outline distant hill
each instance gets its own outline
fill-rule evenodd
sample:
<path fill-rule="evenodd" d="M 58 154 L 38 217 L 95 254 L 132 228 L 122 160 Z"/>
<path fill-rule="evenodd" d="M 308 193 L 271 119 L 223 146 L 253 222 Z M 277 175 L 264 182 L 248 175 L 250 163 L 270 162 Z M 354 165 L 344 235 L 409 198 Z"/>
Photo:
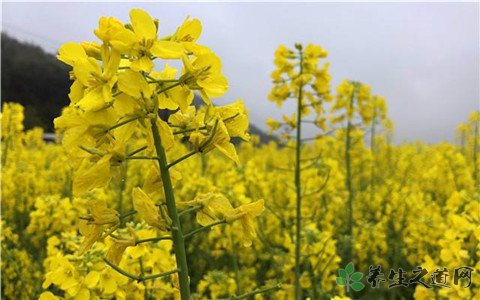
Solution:
<path fill-rule="evenodd" d="M 1 37 L 1 89 L 2 101 L 15 102 L 22 104 L 25 108 L 25 127 L 28 129 L 37 126 L 44 128 L 46 132 L 54 132 L 53 119 L 61 114 L 61 109 L 69 104 L 68 94 L 71 83 L 69 79 L 69 72 L 70 68 L 57 60 L 55 56 L 44 51 L 39 46 L 21 42 L 2 32 Z M 268 142 L 272 138 L 255 126 L 251 124 L 250 129 L 251 134 L 259 135 L 262 142 Z"/>
<path fill-rule="evenodd" d="M 27 129 L 36 126 L 42 127 L 47 131 L 53 132 L 53 119 L 59 115 L 62 107 L 66 106 L 69 102 L 68 97 L 70 82 L 68 74 L 69 68 L 57 60 L 54 55 L 49 54 L 45 52 L 38 46 L 31 44 L 20 42 L 2 32 L 1 37 L 1 85 L 2 101 L 15 102 L 21 103 L 25 108 L 25 125 Z"/>

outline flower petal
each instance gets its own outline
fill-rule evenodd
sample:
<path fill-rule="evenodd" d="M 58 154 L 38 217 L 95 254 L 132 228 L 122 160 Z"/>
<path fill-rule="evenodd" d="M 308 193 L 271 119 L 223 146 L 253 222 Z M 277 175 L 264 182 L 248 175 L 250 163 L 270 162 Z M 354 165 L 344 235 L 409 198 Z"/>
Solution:
<path fill-rule="evenodd" d="M 150 50 L 151 54 L 159 58 L 166 59 L 178 59 L 182 57 L 184 53 L 184 48 L 180 43 L 169 41 L 156 41 Z"/>
<path fill-rule="evenodd" d="M 154 22 L 152 18 L 146 11 L 139 9 L 132 9 L 130 12 L 130 17 L 135 34 L 139 37 L 143 39 L 150 40 L 155 40 L 156 38 L 157 29 Z"/>

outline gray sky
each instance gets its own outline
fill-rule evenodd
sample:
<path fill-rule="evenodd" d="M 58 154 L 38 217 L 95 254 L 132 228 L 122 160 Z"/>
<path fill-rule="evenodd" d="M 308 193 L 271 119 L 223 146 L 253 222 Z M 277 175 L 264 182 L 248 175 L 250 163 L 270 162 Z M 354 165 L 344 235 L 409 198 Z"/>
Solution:
<path fill-rule="evenodd" d="M 242 97 L 249 110 L 252 122 L 262 128 L 267 117 L 280 118 L 281 114 L 293 112 L 293 105 L 288 105 L 280 110 L 266 99 L 272 86 L 269 75 L 273 68 L 273 52 L 280 43 L 292 47 L 295 42 L 319 44 L 329 51 L 330 72 L 333 78 L 332 90 L 342 79 L 353 79 L 371 85 L 373 93 L 387 97 L 389 113 L 396 126 L 396 142 L 420 139 L 428 142 L 453 141 L 455 127 L 466 120 L 469 113 L 480 107 L 479 70 L 479 3 L 249 3 L 24 3 L 2 3 L 2 22 L 3 30 L 15 37 L 41 45 L 46 51 L 54 53 L 62 43 L 69 41 L 80 41 L 96 40 L 93 31 L 101 16 L 114 16 L 127 23 L 129 10 L 134 7 L 146 9 L 154 17 L 160 20 L 160 35 L 172 33 L 187 15 L 199 18 L 203 24 L 203 33 L 199 42 L 208 46 L 220 56 L 224 65 L 224 72 L 229 80 L 230 89 L 219 104 L 228 103 Z M 316 131 L 309 129 L 306 134 L 313 135 Z"/>

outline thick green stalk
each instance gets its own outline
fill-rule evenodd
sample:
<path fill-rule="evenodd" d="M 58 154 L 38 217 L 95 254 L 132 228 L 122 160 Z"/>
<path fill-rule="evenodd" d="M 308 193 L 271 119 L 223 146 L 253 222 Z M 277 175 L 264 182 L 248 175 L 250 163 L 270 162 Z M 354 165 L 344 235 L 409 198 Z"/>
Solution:
<path fill-rule="evenodd" d="M 263 294 L 271 291 L 278 290 L 282 287 L 280 286 L 282 285 L 278 284 L 277 285 L 269 287 L 267 287 L 259 289 L 246 293 L 245 294 L 229 298 L 226 299 L 232 300 L 249 299 L 258 294 Z"/>
<path fill-rule="evenodd" d="M 149 275 L 145 276 L 141 275 L 140 276 L 132 274 L 122 269 L 107 259 L 103 257 L 103 261 L 113 269 L 126 277 L 130 278 L 134 280 L 141 281 L 143 282 L 147 280 L 151 280 L 171 275 L 179 272 L 179 270 L 177 269 L 161 273 Z"/>
<path fill-rule="evenodd" d="M 476 186 L 480 185 L 479 184 L 479 173 L 477 160 L 478 158 L 478 150 L 479 128 L 479 121 L 475 120 L 474 119 L 475 123 L 474 136 L 473 155 L 474 173 L 473 177 L 475 185 Z"/>
<path fill-rule="evenodd" d="M 295 299 L 300 300 L 302 296 L 302 292 L 300 284 L 300 278 L 301 274 L 300 265 L 301 265 L 300 260 L 301 232 L 301 205 L 302 201 L 301 188 L 301 169 L 300 165 L 301 159 L 301 139 L 302 97 L 303 86 L 300 84 L 299 90 L 297 108 L 297 123 L 296 144 L 295 179 L 296 201 L 296 228 L 295 251 Z M 303 54 L 300 50 L 300 71 L 299 75 L 301 76 L 303 71 Z"/>
<path fill-rule="evenodd" d="M 2 166 L 4 166 L 6 165 L 8 153 L 10 145 L 10 141 L 12 137 L 12 127 L 14 126 L 11 126 L 12 120 L 12 115 L 10 112 L 8 122 L 7 124 L 9 125 L 9 131 L 10 135 L 4 140 L 4 145 L 2 160 Z"/>
<path fill-rule="evenodd" d="M 346 175 L 346 185 L 348 193 L 347 210 L 347 233 L 348 239 L 346 257 L 346 262 L 350 262 L 352 260 L 353 234 L 353 190 L 352 185 L 351 162 L 351 136 L 352 124 L 351 117 L 349 112 L 353 112 L 353 105 L 355 92 L 355 88 L 353 89 L 349 105 L 349 111 L 347 111 L 347 117 L 346 140 L 345 153 Z"/>
<path fill-rule="evenodd" d="M 142 258 L 141 256 L 139 259 L 140 275 L 143 279 L 145 275 L 144 268 Z M 144 300 L 148 300 L 149 298 L 147 285 L 145 281 L 143 281 L 144 289 Z"/>
<path fill-rule="evenodd" d="M 6 165 L 8 153 L 10 145 L 10 137 L 8 137 L 5 139 L 2 159 L 2 166 L 4 166 Z"/>
<path fill-rule="evenodd" d="M 151 119 L 151 124 L 153 137 L 158 159 L 160 169 L 160 173 L 164 188 L 164 191 L 168 214 L 172 221 L 172 238 L 177 267 L 178 269 L 178 274 L 180 289 L 180 296 L 182 300 L 190 300 L 190 291 L 188 269 L 184 238 L 177 210 L 170 176 L 165 151 L 162 145 L 158 127 L 155 119 Z"/>
<path fill-rule="evenodd" d="M 121 167 L 121 179 L 118 190 L 118 209 L 117 209 L 120 214 L 123 214 L 123 205 L 124 199 L 123 194 L 126 187 L 127 174 L 128 166 L 128 160 L 126 160 L 122 162 Z M 124 220 L 122 220 L 121 223 L 124 224 Z"/>
<path fill-rule="evenodd" d="M 226 222 L 226 220 L 221 220 L 210 224 L 196 229 L 184 235 L 184 239 L 186 239 L 202 231 L 208 230 L 209 229 L 213 227 L 221 224 L 225 224 Z"/>
<path fill-rule="evenodd" d="M 230 235 L 230 240 L 232 247 L 232 263 L 235 275 L 236 289 L 236 295 L 241 295 L 242 293 L 241 287 L 240 284 L 240 276 L 238 258 L 236 252 L 234 240 L 232 235 Z"/>
<path fill-rule="evenodd" d="M 375 193 L 375 165 L 376 161 L 375 136 L 375 130 L 376 112 L 374 108 L 374 110 L 373 117 L 371 126 L 371 130 L 370 135 L 371 133 L 370 146 L 370 150 L 372 155 L 372 159 L 370 185 L 370 199 L 371 203 L 374 199 Z"/>

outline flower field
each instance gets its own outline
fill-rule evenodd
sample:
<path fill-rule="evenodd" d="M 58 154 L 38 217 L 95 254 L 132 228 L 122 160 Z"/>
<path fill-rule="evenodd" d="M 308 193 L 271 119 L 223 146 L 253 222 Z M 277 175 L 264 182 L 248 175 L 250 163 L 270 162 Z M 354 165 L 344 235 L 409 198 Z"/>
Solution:
<path fill-rule="evenodd" d="M 1 241 L 2 299 L 410 299 L 480 299 L 480 112 L 473 112 L 455 130 L 459 143 L 426 144 L 421 142 L 393 144 L 394 125 L 388 116 L 387 99 L 373 94 L 374 88 L 360 82 L 347 80 L 332 88 L 327 51 L 317 44 L 282 45 L 272 51 L 272 91 L 264 97 L 281 107 L 286 103 L 295 103 L 295 110 L 280 120 L 265 119 L 275 139 L 265 144 L 249 132 L 248 108 L 239 99 L 221 107 L 214 102 L 228 90 L 228 81 L 222 72 L 222 60 L 201 42 L 202 24 L 198 19 L 187 18 L 175 32 L 163 32 L 158 20 L 142 9 L 132 9 L 128 25 L 112 17 L 102 17 L 94 31 L 97 42 L 65 43 L 59 50 L 57 58 L 71 68 L 70 104 L 54 122 L 58 141 L 44 142 L 42 129 L 23 130 L 24 108 L 17 103 L 2 103 Z M 305 127 L 315 128 L 316 136 L 306 136 Z M 198 94 L 201 104 L 193 100 Z"/>

